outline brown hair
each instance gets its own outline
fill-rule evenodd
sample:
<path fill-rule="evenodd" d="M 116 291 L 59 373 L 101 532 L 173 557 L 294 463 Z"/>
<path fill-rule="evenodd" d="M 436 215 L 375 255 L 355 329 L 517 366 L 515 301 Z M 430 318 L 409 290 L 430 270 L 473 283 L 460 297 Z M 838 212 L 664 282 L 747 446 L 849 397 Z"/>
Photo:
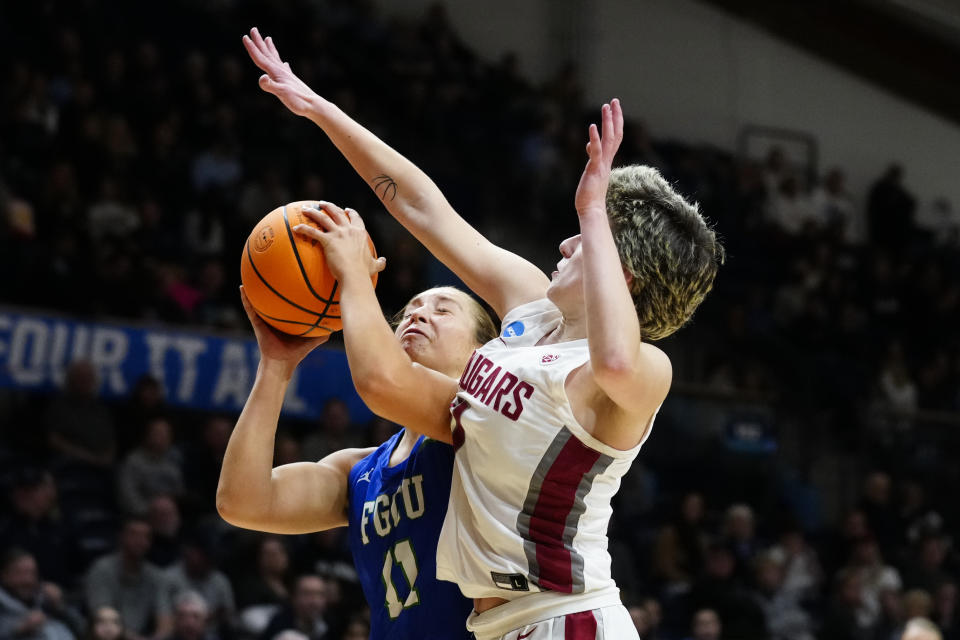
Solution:
<path fill-rule="evenodd" d="M 632 278 L 630 289 L 645 340 L 656 340 L 670 335 L 686 323 L 712 287 L 714 278 L 725 257 L 724 249 L 713 231 L 702 216 L 696 203 L 691 204 L 675 191 L 656 169 L 646 166 L 633 165 L 614 169 L 611 173 L 606 199 L 608 215 L 621 262 Z"/>

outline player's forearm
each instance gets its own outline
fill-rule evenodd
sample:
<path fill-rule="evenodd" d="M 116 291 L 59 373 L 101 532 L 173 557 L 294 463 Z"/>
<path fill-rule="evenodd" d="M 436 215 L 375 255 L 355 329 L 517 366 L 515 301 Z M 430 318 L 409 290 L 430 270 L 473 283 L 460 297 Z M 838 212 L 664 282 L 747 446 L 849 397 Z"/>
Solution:
<path fill-rule="evenodd" d="M 640 346 L 641 336 L 635 308 L 627 285 L 615 242 L 609 224 L 605 210 L 595 209 L 580 214 L 584 288 L 587 334 L 592 368 L 598 374 L 624 372 L 633 366 Z"/>
<path fill-rule="evenodd" d="M 230 438 L 224 457 L 216 497 L 218 513 L 227 521 L 236 524 L 249 518 L 251 514 L 261 514 L 269 511 L 272 500 L 272 471 L 275 435 L 285 393 L 292 373 L 287 366 L 269 362 L 261 361 L 252 390 Z"/>
<path fill-rule="evenodd" d="M 358 393 L 370 409 L 377 415 L 415 430 L 429 437 L 446 442 L 451 439 L 449 406 L 456 392 L 456 381 L 435 371 L 431 371 L 412 361 L 397 340 L 382 314 L 369 278 L 363 270 L 357 270 L 355 275 L 341 277 L 341 312 L 343 320 L 344 342 L 353 381 Z"/>
<path fill-rule="evenodd" d="M 355 170 L 370 187 L 393 216 L 422 242 L 427 242 L 420 236 L 430 231 L 432 219 L 444 213 L 448 206 L 442 193 L 432 180 L 414 164 L 345 113 L 334 104 L 318 96 L 308 118 L 322 129 Z"/>
<path fill-rule="evenodd" d="M 345 274 L 341 279 L 341 291 L 340 306 L 343 325 L 344 343 L 353 382 L 362 399 L 376 412 L 379 405 L 390 402 L 391 388 L 396 387 L 396 382 L 409 374 L 414 364 L 403 350 L 384 317 L 369 277 L 359 268 L 355 273 Z M 390 420 L 393 416 L 383 415 Z"/>

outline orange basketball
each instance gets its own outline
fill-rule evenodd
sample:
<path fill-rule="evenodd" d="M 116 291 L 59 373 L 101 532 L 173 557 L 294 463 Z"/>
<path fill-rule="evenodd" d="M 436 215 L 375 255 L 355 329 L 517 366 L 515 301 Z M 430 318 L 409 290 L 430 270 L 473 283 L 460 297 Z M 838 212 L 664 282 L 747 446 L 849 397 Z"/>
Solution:
<path fill-rule="evenodd" d="M 342 328 L 339 300 L 339 285 L 326 264 L 322 250 L 316 242 L 294 233 L 292 229 L 299 224 L 317 225 L 301 211 L 304 206 L 317 206 L 316 201 L 298 201 L 276 208 L 265 216 L 255 227 L 245 243 L 241 260 L 241 277 L 245 293 L 260 317 L 273 327 L 285 333 L 305 337 L 315 337 L 329 334 Z M 375 248 L 368 235 L 370 250 L 376 256 Z M 373 274 L 372 281 L 376 286 L 377 274 Z"/>

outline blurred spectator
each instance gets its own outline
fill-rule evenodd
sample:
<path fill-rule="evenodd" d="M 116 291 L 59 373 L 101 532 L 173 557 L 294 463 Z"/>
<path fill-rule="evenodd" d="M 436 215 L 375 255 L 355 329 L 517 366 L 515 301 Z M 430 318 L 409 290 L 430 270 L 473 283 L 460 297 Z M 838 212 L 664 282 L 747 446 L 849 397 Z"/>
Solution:
<path fill-rule="evenodd" d="M 726 636 L 733 638 L 760 638 L 766 634 L 764 613 L 750 593 L 746 590 L 736 574 L 736 557 L 729 546 L 715 543 L 707 551 L 704 574 L 695 584 L 689 595 L 689 612 L 707 608 L 715 610 L 724 624 Z"/>
<path fill-rule="evenodd" d="M 62 520 L 58 511 L 56 483 L 48 471 L 36 468 L 27 468 L 14 472 L 8 496 L 11 510 L 0 518 L 0 550 L 16 547 L 29 552 L 35 559 L 41 575 L 65 587 L 71 587 L 75 579 L 75 566 L 73 554 L 76 550 L 71 531 Z"/>
<path fill-rule="evenodd" d="M 208 606 L 202 595 L 197 592 L 188 590 L 179 594 L 174 601 L 174 615 L 173 630 L 171 634 L 164 637 L 164 640 L 217 640 L 218 636 L 211 630 L 209 622 L 210 618 Z"/>
<path fill-rule="evenodd" d="M 644 636 L 645 640 L 657 640 L 663 619 L 663 614 L 661 604 L 656 598 L 648 597 L 642 601 L 640 606 L 645 610 L 649 629 L 646 637 Z"/>
<path fill-rule="evenodd" d="M 899 594 L 902 584 L 898 571 L 892 566 L 885 564 L 877 542 L 872 537 L 865 537 L 856 544 L 847 570 L 858 575 L 861 588 L 860 606 L 855 610 L 860 626 L 873 627 L 880 623 L 882 612 L 882 602 L 888 593 Z"/>
<path fill-rule="evenodd" d="M 917 387 L 906 365 L 901 348 L 898 343 L 894 343 L 889 350 L 887 358 L 881 368 L 878 381 L 881 394 L 883 408 L 893 414 L 889 419 L 893 426 L 900 432 L 909 429 L 912 425 L 911 415 L 916 412 L 918 405 Z"/>
<path fill-rule="evenodd" d="M 129 518 L 123 524 L 119 537 L 119 551 L 101 558 L 92 565 L 86 576 L 85 595 L 87 610 L 94 611 L 103 606 L 110 606 L 119 611 L 124 628 L 137 637 L 162 637 L 171 631 L 172 624 L 169 588 L 161 570 L 145 560 L 151 541 L 151 532 L 148 522 L 135 518 Z"/>
<path fill-rule="evenodd" d="M 770 640 L 813 640 L 813 621 L 800 604 L 797 592 L 785 589 L 783 565 L 770 553 L 759 555 L 756 562 L 757 601 L 764 613 Z"/>
<path fill-rule="evenodd" d="M 779 543 L 771 547 L 768 552 L 771 559 L 780 564 L 784 573 L 782 587 L 784 591 L 794 594 L 798 601 L 803 601 L 817 593 L 823 581 L 823 572 L 816 551 L 806 540 L 802 531 L 794 527 L 788 527 L 781 533 Z"/>
<path fill-rule="evenodd" d="M 149 561 L 159 567 L 165 568 L 176 562 L 179 557 L 182 543 L 182 520 L 178 504 L 172 497 L 164 495 L 158 495 L 150 501 L 148 511 L 146 516 L 152 531 L 152 541 L 148 557 Z"/>
<path fill-rule="evenodd" d="M 943 536 L 936 533 L 931 533 L 922 538 L 915 547 L 915 552 L 912 558 L 905 564 L 903 580 L 906 589 L 921 589 L 930 594 L 937 593 L 941 584 L 952 581 L 944 567 L 949 541 Z"/>
<path fill-rule="evenodd" d="M 307 635 L 310 640 L 332 640 L 329 632 L 330 626 L 325 618 L 328 598 L 328 586 L 325 580 L 316 575 L 306 574 L 298 578 L 295 582 L 291 599 L 288 605 L 275 614 L 264 631 L 260 636 L 261 640 L 270 640 L 282 631 L 289 629 L 297 630 Z"/>
<path fill-rule="evenodd" d="M 752 508 L 745 504 L 734 504 L 728 508 L 725 515 L 722 535 L 725 542 L 734 553 L 738 566 L 738 570 L 746 575 L 755 555 L 762 546 L 756 535 L 756 529 L 755 516 Z"/>
<path fill-rule="evenodd" d="M 695 612 L 691 622 L 691 634 L 687 640 L 720 640 L 722 628 L 721 619 L 717 612 L 712 609 L 702 609 Z M 728 636 L 732 638 L 735 636 Z"/>
<path fill-rule="evenodd" d="M 300 442 L 294 434 L 287 430 L 280 428 L 275 437 L 275 449 L 273 465 L 276 467 L 303 461 L 305 459 L 303 455 Z"/>
<path fill-rule="evenodd" d="M 648 611 L 640 605 L 632 605 L 628 607 L 628 612 L 635 627 L 640 637 L 646 640 L 654 638 L 652 630 L 652 626 Z"/>
<path fill-rule="evenodd" d="M 183 492 L 182 456 L 173 445 L 173 430 L 169 421 L 161 416 L 153 419 L 147 424 L 143 440 L 138 448 L 131 452 L 121 464 L 118 475 L 119 504 L 129 515 L 146 516 L 149 510 L 151 500 L 159 495 L 178 496 Z"/>
<path fill-rule="evenodd" d="M 57 585 L 50 583 L 41 583 L 36 563 L 32 555 L 21 549 L 6 550 L 0 560 L 0 638 L 23 638 L 29 640 L 73 640 L 75 633 L 70 627 L 79 628 L 81 621 L 78 615 L 70 611 L 65 604 L 62 591 Z"/>
<path fill-rule="evenodd" d="M 698 576 L 702 568 L 708 539 L 703 523 L 704 509 L 703 497 L 698 493 L 692 492 L 683 496 L 678 514 L 674 521 L 662 529 L 657 537 L 653 551 L 653 563 L 654 575 L 664 582 L 664 587 L 668 593 L 680 593 L 689 589 L 694 578 Z"/>
<path fill-rule="evenodd" d="M 297 551 L 293 565 L 318 575 L 327 580 L 329 589 L 328 599 L 332 601 L 337 594 L 348 602 L 357 603 L 364 602 L 358 575 L 353 563 L 346 536 L 346 528 L 336 528 L 310 534 Z M 339 594 L 332 593 L 334 589 L 338 589 Z"/>
<path fill-rule="evenodd" d="M 136 211 L 123 202 L 117 180 L 112 177 L 106 177 L 101 181 L 99 198 L 90 208 L 88 214 L 89 231 L 94 240 L 98 240 L 107 236 L 124 237 L 132 233 L 137 227 L 139 220 Z"/>
<path fill-rule="evenodd" d="M 256 570 L 241 576 L 237 590 L 237 601 L 243 626 L 249 632 L 258 634 L 264 630 L 270 618 L 288 597 L 289 556 L 282 538 L 275 536 L 265 536 L 260 539 L 256 551 Z"/>
<path fill-rule="evenodd" d="M 813 219 L 820 221 L 824 226 L 831 237 L 843 243 L 850 244 L 859 244 L 862 240 L 862 236 L 858 212 L 853 199 L 846 189 L 846 177 L 844 171 L 838 168 L 833 168 L 827 173 L 821 184 L 813 193 L 811 197 L 811 204 L 813 212 Z"/>
<path fill-rule="evenodd" d="M 931 214 L 935 246 L 954 250 L 960 248 L 960 220 L 957 220 L 951 201 L 945 197 L 940 197 L 933 200 Z"/>
<path fill-rule="evenodd" d="M 893 163 L 873 185 L 870 190 L 867 203 L 867 215 L 871 241 L 876 245 L 896 250 L 909 242 L 914 228 L 915 198 L 902 187 L 903 175 L 903 168 Z"/>
<path fill-rule="evenodd" d="M 919 481 L 914 479 L 907 479 L 901 486 L 901 499 L 899 507 L 900 537 L 899 544 L 913 544 L 928 535 L 942 532 L 944 525 L 944 519 L 940 512 L 932 507 L 923 484 Z"/>
<path fill-rule="evenodd" d="M 88 632 L 85 637 L 86 640 L 119 640 L 124 637 L 124 630 L 119 612 L 114 608 L 107 606 L 103 606 L 94 611 L 90 620 Z"/>
<path fill-rule="evenodd" d="M 903 605 L 903 614 L 906 619 L 910 619 L 919 617 L 928 618 L 932 615 L 934 607 L 934 602 L 929 592 L 922 589 L 910 589 L 904 593 L 902 597 Z"/>
<path fill-rule="evenodd" d="M 126 452 L 141 442 L 148 423 L 152 420 L 166 415 L 166 408 L 163 389 L 159 381 L 149 374 L 144 374 L 138 378 L 125 403 L 119 411 L 119 439 L 121 451 Z"/>
<path fill-rule="evenodd" d="M 862 498 L 859 507 L 866 517 L 869 529 L 879 544 L 882 553 L 888 555 L 892 552 L 898 539 L 897 530 L 898 526 L 896 510 L 891 500 L 891 478 L 886 472 L 874 471 L 865 478 Z"/>
<path fill-rule="evenodd" d="M 812 204 L 808 195 L 802 189 L 800 179 L 795 175 L 788 175 L 781 182 L 768 203 L 767 216 L 772 225 L 789 235 L 795 236 L 809 230 L 817 230 L 822 226 L 822 222 L 817 216 L 817 211 Z"/>
<path fill-rule="evenodd" d="M 220 416 L 214 416 L 207 419 L 202 429 L 202 439 L 187 451 L 184 468 L 184 473 L 190 509 L 194 512 L 208 513 L 214 509 L 215 496 L 224 454 L 233 426 L 232 421 Z"/>
<path fill-rule="evenodd" d="M 842 520 L 839 530 L 828 535 L 825 541 L 821 542 L 821 547 L 824 551 L 824 565 L 828 574 L 832 575 L 843 567 L 849 559 L 858 541 L 871 534 L 866 515 L 859 509 L 855 509 L 846 513 Z"/>
<path fill-rule="evenodd" d="M 793 173 L 794 170 L 783 148 L 777 145 L 770 147 L 764 159 L 762 170 L 763 182 L 765 191 L 768 198 L 772 197 L 779 189 L 784 180 Z"/>
<path fill-rule="evenodd" d="M 818 638 L 822 640 L 868 640 L 872 638 L 875 631 L 875 627 L 863 626 L 857 616 L 857 611 L 863 606 L 862 599 L 863 586 L 859 573 L 851 571 L 841 571 L 837 576 L 834 593 L 825 615 Z"/>
<path fill-rule="evenodd" d="M 196 532 L 185 540 L 182 549 L 181 560 L 165 572 L 166 581 L 171 594 L 170 599 L 175 602 L 180 594 L 195 592 L 202 596 L 205 604 L 205 620 L 208 625 L 224 633 L 232 626 L 236 608 L 232 586 L 226 576 L 216 568 L 215 561 L 216 548 L 212 538 L 208 533 Z"/>
<path fill-rule="evenodd" d="M 319 422 L 318 428 L 313 430 L 304 440 L 302 446 L 303 460 L 314 461 L 320 460 L 331 453 L 347 448 L 360 447 L 364 439 L 362 431 L 355 425 L 351 423 L 349 409 L 344 401 L 334 397 L 327 401 L 322 410 Z"/>
<path fill-rule="evenodd" d="M 958 588 L 956 582 L 943 582 L 935 595 L 935 610 L 934 619 L 947 640 L 953 640 L 960 637 L 960 601 L 958 601 Z"/>
<path fill-rule="evenodd" d="M 354 616 L 348 623 L 344 633 L 340 636 L 341 640 L 368 640 L 370 633 L 370 625 L 367 617 L 363 616 Z"/>
<path fill-rule="evenodd" d="M 51 404 L 44 417 L 50 448 L 65 461 L 99 467 L 107 467 L 113 463 L 116 455 L 116 440 L 113 419 L 109 410 L 97 397 L 98 379 L 91 362 L 82 360 L 72 363 L 67 369 L 63 390 Z"/>
<path fill-rule="evenodd" d="M 910 619 L 907 623 L 900 640 L 943 640 L 943 637 L 936 625 L 927 619 L 921 617 Z"/>

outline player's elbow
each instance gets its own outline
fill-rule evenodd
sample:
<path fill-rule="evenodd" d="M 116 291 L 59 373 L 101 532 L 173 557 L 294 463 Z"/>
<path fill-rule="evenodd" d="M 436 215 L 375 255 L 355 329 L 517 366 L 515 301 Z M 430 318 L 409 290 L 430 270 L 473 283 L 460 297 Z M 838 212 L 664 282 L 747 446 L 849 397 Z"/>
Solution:
<path fill-rule="evenodd" d="M 606 384 L 618 384 L 624 380 L 632 378 L 635 373 L 635 362 L 624 354 L 616 352 L 608 353 L 596 358 L 591 358 L 591 364 L 596 381 L 602 388 Z"/>
<path fill-rule="evenodd" d="M 215 499 L 216 509 L 221 518 L 228 523 L 236 526 L 239 519 L 239 512 L 238 503 L 235 496 L 231 495 L 230 491 L 224 488 L 222 482 L 217 490 Z"/>
<path fill-rule="evenodd" d="M 215 499 L 217 512 L 224 521 L 234 526 L 245 528 L 251 528 L 251 521 L 255 519 L 249 501 L 244 499 L 243 496 L 239 495 L 228 486 L 221 482 L 217 490 Z"/>

